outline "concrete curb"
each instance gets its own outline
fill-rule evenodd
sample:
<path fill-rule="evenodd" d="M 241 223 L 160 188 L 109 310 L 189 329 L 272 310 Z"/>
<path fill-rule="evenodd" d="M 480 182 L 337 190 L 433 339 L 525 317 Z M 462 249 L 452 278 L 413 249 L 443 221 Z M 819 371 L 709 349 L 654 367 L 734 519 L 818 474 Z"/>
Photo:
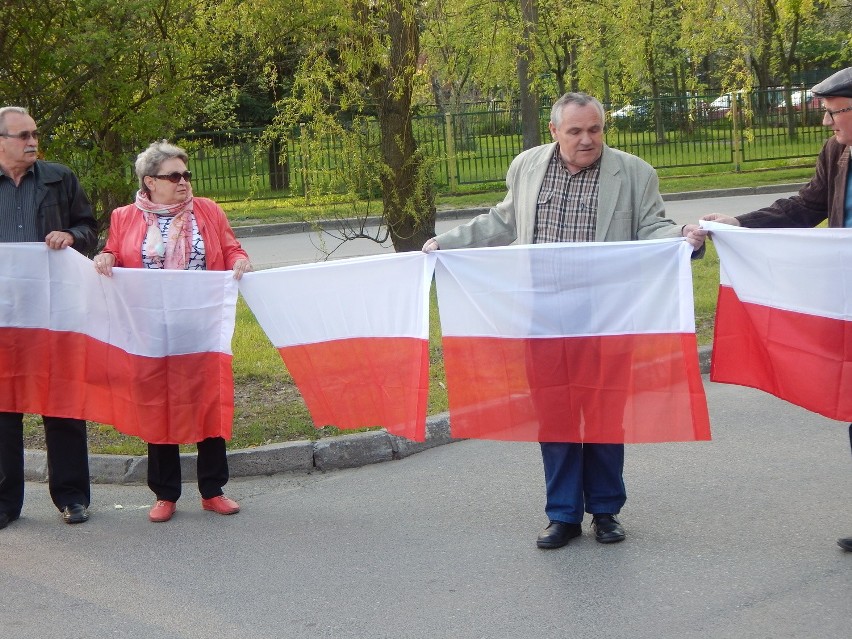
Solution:
<path fill-rule="evenodd" d="M 330 471 L 401 459 L 435 447 L 461 440 L 451 438 L 448 412 L 427 418 L 425 442 L 414 442 L 391 434 L 384 430 L 337 436 L 314 441 L 304 440 L 228 451 L 230 477 L 262 476 L 284 473 L 309 473 L 315 471 Z M 89 456 L 91 482 L 95 483 L 118 484 L 145 484 L 147 475 L 147 456 L 132 456 L 93 454 Z M 24 450 L 25 480 L 47 482 L 47 463 L 45 450 Z M 196 454 L 181 454 L 181 469 L 183 481 L 196 481 Z M 712 346 L 699 347 L 699 366 L 702 374 L 709 373 Z"/>
<path fill-rule="evenodd" d="M 234 232 L 237 238 L 256 237 L 287 234 L 319 232 L 327 228 L 337 228 L 344 224 L 361 223 L 358 219 L 343 219 L 341 220 L 321 220 L 314 222 L 296 222 L 234 227 Z M 800 190 L 804 183 L 796 183 L 746 187 L 670 193 L 662 195 L 664 201 L 679 201 L 703 198 L 711 198 L 791 192 Z M 437 220 L 445 220 L 464 219 L 488 212 L 489 207 L 474 207 L 439 211 L 435 214 Z M 380 217 L 372 216 L 367 218 L 367 224 L 377 226 L 382 222 Z"/>
<path fill-rule="evenodd" d="M 792 183 L 790 184 L 784 184 L 768 185 L 753 187 L 742 187 L 723 189 L 717 189 L 663 194 L 663 201 L 679 201 L 693 199 L 707 198 L 730 197 L 749 195 L 759 195 L 766 194 L 795 192 L 801 189 L 807 183 Z"/>

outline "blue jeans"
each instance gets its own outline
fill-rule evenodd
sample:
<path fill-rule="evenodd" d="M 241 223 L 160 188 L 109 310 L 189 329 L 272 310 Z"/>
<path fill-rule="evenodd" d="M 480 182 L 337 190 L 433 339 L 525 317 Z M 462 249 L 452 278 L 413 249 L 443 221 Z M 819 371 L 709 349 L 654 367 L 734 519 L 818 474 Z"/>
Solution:
<path fill-rule="evenodd" d="M 540 443 L 545 472 L 546 494 L 546 514 L 550 520 L 571 523 L 581 523 L 585 511 L 591 514 L 608 513 L 617 514 L 626 502 L 626 492 L 623 479 L 624 444 L 617 444 Z"/>

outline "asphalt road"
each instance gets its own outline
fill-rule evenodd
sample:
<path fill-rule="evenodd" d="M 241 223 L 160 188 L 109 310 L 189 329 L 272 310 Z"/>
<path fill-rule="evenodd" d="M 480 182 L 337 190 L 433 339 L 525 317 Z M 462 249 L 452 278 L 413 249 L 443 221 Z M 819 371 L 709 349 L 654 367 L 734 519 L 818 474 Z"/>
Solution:
<path fill-rule="evenodd" d="M 91 521 L 74 527 L 61 523 L 43 484 L 29 483 L 23 518 L 0 532 L 0 627 L 7 638 L 84 637 L 183 639 L 328 638 L 519 639 L 549 637 L 774 639 L 851 636 L 852 555 L 837 548 L 835 538 L 852 534 L 852 464 L 846 427 L 753 390 L 705 382 L 715 438 L 713 442 L 628 446 L 626 472 L 629 498 L 622 515 L 629 539 L 613 546 L 598 545 L 588 531 L 563 549 L 542 552 L 533 543 L 544 523 L 541 459 L 535 444 L 470 441 L 444 445 L 401 460 L 341 471 L 232 480 L 227 489 L 244 507 L 239 515 L 224 517 L 201 511 L 195 487 L 186 483 L 176 518 L 163 525 L 146 521 L 152 497 L 146 486 L 94 485 Z"/>
<path fill-rule="evenodd" d="M 257 269 L 276 267 L 324 260 L 329 253 L 335 259 L 393 252 L 389 241 L 379 244 L 368 239 L 358 239 L 341 244 L 336 238 L 334 228 L 324 233 L 299 233 L 252 237 L 241 237 L 240 241 Z M 709 213 L 722 213 L 734 215 L 760 208 L 789 193 L 743 195 L 666 201 L 666 214 L 678 224 L 694 223 L 703 215 Z M 437 232 L 442 233 L 471 218 L 463 216 L 457 219 L 439 220 L 436 225 Z M 379 229 L 369 227 L 365 231 L 375 237 Z"/>

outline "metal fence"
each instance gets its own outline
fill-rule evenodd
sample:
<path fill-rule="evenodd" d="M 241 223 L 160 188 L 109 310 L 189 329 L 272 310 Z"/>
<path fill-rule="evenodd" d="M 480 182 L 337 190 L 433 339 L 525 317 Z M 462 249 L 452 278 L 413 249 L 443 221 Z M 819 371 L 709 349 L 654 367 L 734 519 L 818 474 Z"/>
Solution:
<path fill-rule="evenodd" d="M 802 157 L 812 162 L 830 131 L 821 126 L 822 112 L 819 103 L 805 89 L 780 89 L 731 95 L 681 96 L 641 100 L 608 109 L 605 137 L 607 144 L 644 158 L 657 169 L 727 165 L 733 170 L 747 169 L 750 163 Z M 318 195 L 368 187 L 363 167 L 376 158 L 379 135 L 375 121 L 360 122 L 358 135 L 344 139 L 339 136 L 309 137 L 304 127 L 293 130 L 285 142 L 265 140 L 262 129 L 238 130 L 183 134 L 177 141 L 190 151 L 196 192 L 220 201 Z M 462 113 L 416 115 L 413 127 L 418 144 L 432 161 L 432 176 L 437 189 L 453 192 L 463 185 L 502 182 L 511 159 L 521 150 L 520 112 L 508 104 L 477 104 Z M 541 111 L 542 140 L 548 140 L 549 108 Z"/>

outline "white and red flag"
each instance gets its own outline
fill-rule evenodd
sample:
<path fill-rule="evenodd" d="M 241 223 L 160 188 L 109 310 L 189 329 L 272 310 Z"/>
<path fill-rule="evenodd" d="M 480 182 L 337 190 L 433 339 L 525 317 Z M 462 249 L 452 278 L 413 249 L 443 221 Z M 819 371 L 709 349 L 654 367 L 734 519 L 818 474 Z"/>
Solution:
<path fill-rule="evenodd" d="M 240 290 L 261 326 L 279 352 L 302 395 L 316 427 L 331 425 L 345 429 L 380 426 L 392 433 L 416 441 L 424 441 L 429 379 L 428 324 L 429 292 L 434 266 L 434 257 L 418 252 L 342 260 L 273 269 L 246 274 L 240 282 Z"/>
<path fill-rule="evenodd" d="M 155 443 L 193 443 L 212 436 L 230 438 L 234 411 L 231 342 L 234 328 L 237 287 L 232 273 L 135 269 L 114 269 L 112 279 L 97 275 L 90 261 L 72 249 L 51 250 L 41 243 L 21 244 L 0 244 L 0 411 L 32 413 L 84 419 L 113 425 L 119 431 Z"/>
<path fill-rule="evenodd" d="M 716 315 L 711 377 L 713 381 L 753 387 L 832 419 L 852 421 L 852 229 L 744 229 L 721 224 L 706 224 L 720 257 L 720 285 Z"/>
<path fill-rule="evenodd" d="M 623 443 L 710 440 L 709 419 L 698 362 L 690 265 L 691 246 L 679 239 L 636 242 L 553 244 L 439 251 L 436 276 L 453 437 L 552 442 Z"/>

